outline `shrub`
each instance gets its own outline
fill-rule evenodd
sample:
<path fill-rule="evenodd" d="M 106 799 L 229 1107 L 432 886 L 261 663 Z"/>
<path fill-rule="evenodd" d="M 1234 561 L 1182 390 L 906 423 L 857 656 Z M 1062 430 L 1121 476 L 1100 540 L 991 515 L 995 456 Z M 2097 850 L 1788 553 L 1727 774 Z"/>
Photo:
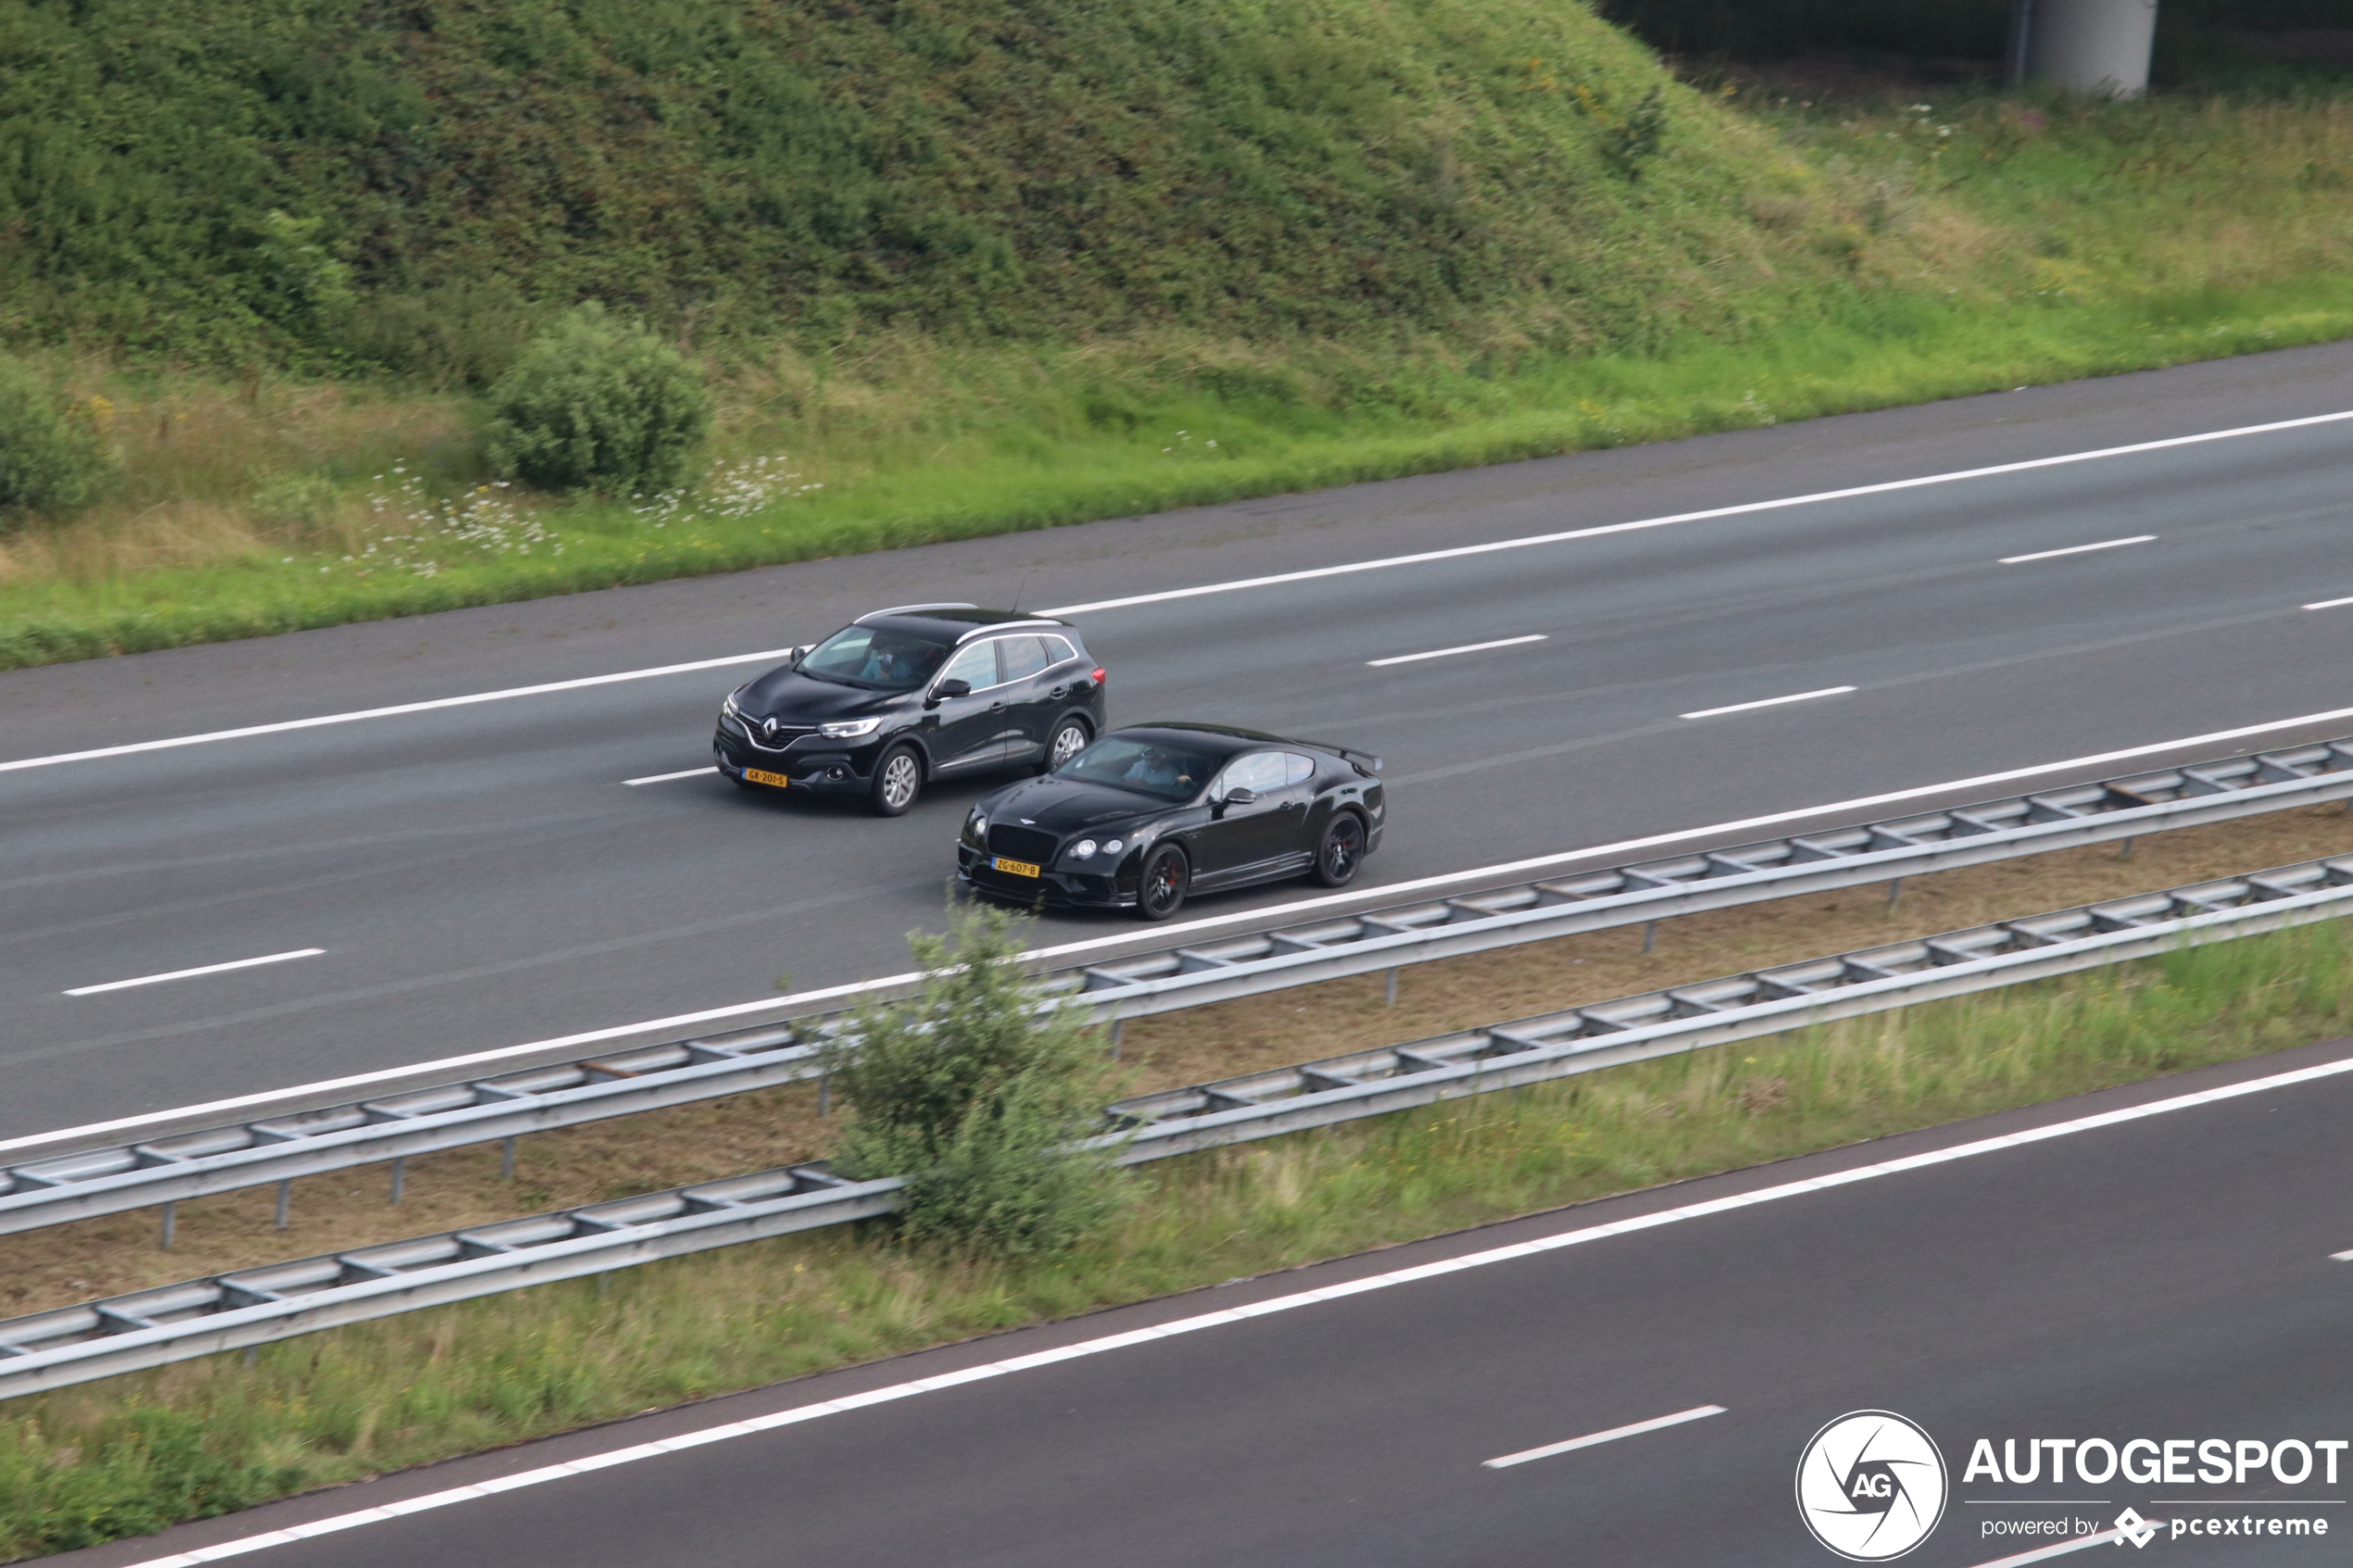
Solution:
<path fill-rule="evenodd" d="M 542 489 L 663 490 L 681 483 L 710 426 L 712 403 L 698 371 L 681 354 L 637 325 L 615 320 L 593 305 L 579 308 L 534 339 L 492 388 L 488 451 L 501 473 Z"/>
<path fill-rule="evenodd" d="M 54 385 L 19 362 L 0 358 L 0 526 L 5 526 L 8 512 L 60 515 L 78 510 L 96 498 L 115 474 L 116 463 L 88 408 L 76 408 Z"/>
<path fill-rule="evenodd" d="M 1039 1015 L 1020 959 L 1026 926 L 1005 911 L 978 908 L 952 915 L 950 939 L 915 933 L 909 942 L 928 977 L 922 996 L 910 1002 L 862 1009 L 853 1044 L 829 1046 L 823 1062 L 856 1112 L 834 1153 L 835 1168 L 857 1179 L 905 1173 L 910 1180 L 898 1218 L 901 1235 L 914 1245 L 993 1257 L 1038 1256 L 1061 1251 L 1111 1218 L 1122 1199 L 1116 1173 L 1101 1151 L 1076 1150 L 1071 1145 L 1100 1128 L 1101 1108 L 1110 1096 L 1101 1031 L 1076 1010 Z"/>

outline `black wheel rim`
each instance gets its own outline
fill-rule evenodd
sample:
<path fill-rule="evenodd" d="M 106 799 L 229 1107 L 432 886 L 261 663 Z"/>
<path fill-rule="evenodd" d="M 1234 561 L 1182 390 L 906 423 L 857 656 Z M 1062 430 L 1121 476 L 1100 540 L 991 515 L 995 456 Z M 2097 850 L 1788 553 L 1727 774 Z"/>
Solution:
<path fill-rule="evenodd" d="M 1335 877 L 1347 875 L 1354 866 L 1359 856 L 1363 829 L 1350 817 L 1335 828 L 1327 847 L 1327 871 Z"/>
<path fill-rule="evenodd" d="M 1157 911 L 1172 908 L 1180 891 L 1180 878 L 1177 865 L 1173 857 L 1164 857 L 1153 864 L 1148 876 L 1145 896 L 1148 909 Z"/>

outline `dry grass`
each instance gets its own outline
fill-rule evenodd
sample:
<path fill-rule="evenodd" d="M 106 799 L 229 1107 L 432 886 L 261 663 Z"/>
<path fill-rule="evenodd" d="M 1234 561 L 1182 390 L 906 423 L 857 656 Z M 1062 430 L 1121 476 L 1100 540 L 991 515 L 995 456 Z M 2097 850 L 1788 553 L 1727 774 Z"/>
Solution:
<path fill-rule="evenodd" d="M 1122 1055 L 1139 1091 L 1189 1084 L 1971 924 L 2353 850 L 2353 818 L 2331 805 L 2142 838 L 2128 859 L 2112 846 L 2065 851 L 1907 881 L 1896 909 L 1876 886 L 1663 922 L 1655 952 L 1642 954 L 1641 927 L 1602 932 L 1403 970 L 1396 1008 L 1384 1006 L 1382 977 L 1367 976 L 1133 1022 L 1125 1028 Z M 275 1189 L 264 1188 L 181 1204 L 175 1250 L 161 1251 L 154 1210 L 0 1238 L 0 1314 L 15 1315 L 184 1278 L 597 1201 L 822 1157 L 835 1123 L 818 1119 L 813 1088 L 793 1086 L 536 1135 L 521 1142 L 515 1182 L 502 1182 L 495 1145 L 410 1160 L 403 1205 L 390 1206 L 388 1173 L 381 1166 L 308 1178 L 294 1185 L 289 1230 L 273 1228 Z"/>

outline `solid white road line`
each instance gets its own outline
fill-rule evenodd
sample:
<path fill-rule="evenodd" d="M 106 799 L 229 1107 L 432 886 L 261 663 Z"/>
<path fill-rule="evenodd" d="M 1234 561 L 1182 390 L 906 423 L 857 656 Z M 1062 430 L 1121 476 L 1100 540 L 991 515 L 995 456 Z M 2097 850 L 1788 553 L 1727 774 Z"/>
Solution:
<path fill-rule="evenodd" d="M 1768 1186 L 1401 1269 L 801 1406 L 248 1537 L 140 1562 L 132 1568 L 180 1568 L 496 1495 L 880 1404 L 1331 1301 L 1828 1190 L 2352 1073 L 2353 1056 L 2334 1061 Z M 2042 1549 L 2045 1556 L 2110 1538 L 2100 1535 Z M 2030 1553 L 2002 1560 L 2003 1564 L 2038 1560 Z"/>
<path fill-rule="evenodd" d="M 1587 528 L 1067 606 L 1040 611 L 1044 615 L 1063 617 L 1561 543 L 1680 524 L 1884 494 L 2352 420 L 2353 409 L 2322 415 L 1854 487 Z"/>
<path fill-rule="evenodd" d="M 1545 633 L 1525 635 L 1403 656 L 1397 656 L 1366 661 L 1368 667 L 1384 667 L 1527 644 L 1548 639 Z"/>
<path fill-rule="evenodd" d="M 322 954 L 326 950 L 312 947 L 72 988 L 62 992 L 67 997 L 82 997 L 161 983 L 245 969 Z"/>
<path fill-rule="evenodd" d="M 2118 1527 L 2038 1548 L 1979 1565 L 1975 1568 L 2019 1568 L 2101 1544 L 2121 1544 L 2127 1537 L 2123 1528 Z M 2149 1521 L 2160 1524 L 2162 1521 Z"/>
<path fill-rule="evenodd" d="M 2306 604 L 2299 608 L 2306 610 L 2317 610 L 2353 605 L 2353 597 L 2344 597 Z"/>
<path fill-rule="evenodd" d="M 1697 720 L 1775 707 L 1855 692 L 1857 688 L 1852 685 L 1843 685 L 1787 696 L 1682 713 L 1678 716 L 1684 720 Z"/>
<path fill-rule="evenodd" d="M 792 650 L 779 649 L 422 701 L 54 755 L 0 762 L 0 773 L 335 725 L 692 672 L 752 662 L 782 661 Z"/>
<path fill-rule="evenodd" d="M 1484 1468 L 1501 1469 L 1680 1424 L 1687 1422 L 1726 1412 L 1726 1407 L 1708 1405 L 1609 1429 L 1556 1443 L 1483 1461 Z"/>
<path fill-rule="evenodd" d="M 1997 564 L 2020 564 L 2133 546 L 2155 541 L 2156 535 L 2142 535 L 1998 558 Z"/>
<path fill-rule="evenodd" d="M 1280 924 L 1312 912 L 1375 898 L 1397 897 L 1475 880 L 1502 880 L 1594 859 L 1621 859 L 1639 851 L 1702 839 L 1718 839 L 1826 815 L 1857 813 L 1928 797 L 1986 788 L 2055 772 L 2096 767 L 2352 718 L 2351 707 L 1786 811 L 1777 812 L 1330 895 L 1029 950 L 1023 958 L 1052 960 L 1150 938 L 1155 941 L 1245 923 Z M 1 1140 L 0 1153 L 201 1117 L 220 1116 L 293 1098 L 323 1098 L 345 1090 L 433 1073 L 447 1073 L 510 1059 L 833 1000 L 901 985 L 922 977 L 909 972 L 586 1032 Z"/>
<path fill-rule="evenodd" d="M 630 786 L 645 785 L 713 774 L 717 771 L 714 766 L 707 765 L 701 767 L 667 773 L 625 780 L 623 784 Z"/>
<path fill-rule="evenodd" d="M 2332 1261 L 2353 1261 L 2353 1249 L 2330 1254 Z"/>

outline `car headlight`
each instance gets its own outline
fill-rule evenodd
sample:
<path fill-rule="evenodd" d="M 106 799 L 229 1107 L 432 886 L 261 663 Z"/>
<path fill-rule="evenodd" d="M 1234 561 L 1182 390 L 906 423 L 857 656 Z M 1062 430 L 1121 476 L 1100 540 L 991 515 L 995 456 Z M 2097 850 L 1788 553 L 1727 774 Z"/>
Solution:
<path fill-rule="evenodd" d="M 878 718 L 829 722 L 819 725 L 819 733 L 825 738 L 853 738 L 866 735 L 875 732 L 883 721 Z"/>
<path fill-rule="evenodd" d="M 1097 847 L 1096 840 L 1088 838 L 1080 840 L 1073 846 L 1072 852 L 1075 858 L 1084 859 L 1093 855 Z"/>
<path fill-rule="evenodd" d="M 1122 851 L 1124 845 L 1122 840 L 1114 838 L 1107 841 L 1101 846 L 1102 851 L 1107 855 L 1117 855 Z"/>
<path fill-rule="evenodd" d="M 724 700 L 722 713 L 724 718 L 735 718 L 739 716 L 740 709 L 737 700 L 739 693 L 732 693 Z"/>
<path fill-rule="evenodd" d="M 976 846 L 985 843 L 988 821 L 984 813 L 975 811 L 968 819 L 965 828 L 965 836 Z"/>

